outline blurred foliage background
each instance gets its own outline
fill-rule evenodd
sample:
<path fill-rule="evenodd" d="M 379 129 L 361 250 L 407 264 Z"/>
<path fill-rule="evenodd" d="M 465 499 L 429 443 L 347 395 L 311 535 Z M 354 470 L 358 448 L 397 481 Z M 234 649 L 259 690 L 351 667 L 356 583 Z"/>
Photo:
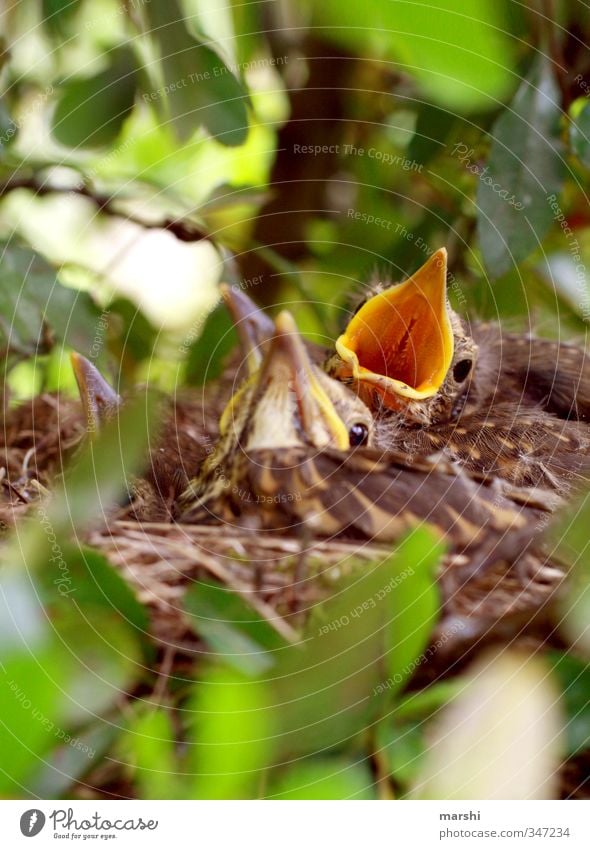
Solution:
<path fill-rule="evenodd" d="M 403 279 L 443 244 L 449 249 L 451 302 L 466 317 L 499 320 L 510 329 L 584 342 L 589 314 L 590 217 L 586 192 L 590 161 L 590 11 L 582 2 L 485 0 L 410 2 L 403 0 L 259 0 L 26 0 L 2 11 L 0 130 L 0 335 L 4 406 L 42 391 L 76 392 L 64 354 L 74 349 L 89 356 L 122 387 L 146 380 L 167 391 L 213 379 L 235 339 L 219 303 L 218 282 L 235 284 L 272 311 L 287 303 L 310 339 L 329 343 L 336 336 L 358 283 L 376 271 Z M 219 586 L 199 585 L 188 594 L 185 607 L 210 650 L 162 696 L 153 667 L 153 648 L 145 638 L 145 610 L 100 554 L 70 544 L 71 534 L 97 511 L 117 476 L 128 473 L 108 432 L 101 447 L 111 466 L 92 499 L 83 495 L 84 475 L 70 483 L 80 500 L 58 493 L 49 518 L 70 569 L 87 589 L 74 607 L 43 588 L 48 569 L 31 574 L 31 563 L 48 565 L 47 532 L 32 534 L 24 550 L 12 541 L 3 581 L 2 654 L 3 793 L 55 796 L 90 793 L 83 776 L 102 770 L 102 786 L 145 797 L 282 797 L 357 798 L 398 795 L 491 798 L 519 763 L 520 793 L 550 796 L 556 761 L 590 749 L 590 693 L 584 653 L 533 660 L 517 655 L 487 662 L 486 671 L 403 695 L 408 670 L 424 650 L 437 602 L 432 577 L 438 554 L 432 539 L 414 537 L 367 581 L 388 582 L 407 562 L 426 564 L 409 588 L 419 601 L 413 620 L 392 631 L 391 623 L 408 602 L 396 596 L 339 633 L 311 624 L 309 646 L 298 653 Z M 505 760 L 476 780 L 469 758 L 487 758 L 485 739 L 467 740 L 458 767 L 441 778 L 449 732 L 461 754 L 462 712 L 476 703 L 482 728 L 499 715 L 515 717 Z M 377 590 L 372 586 L 351 589 L 318 616 L 332 624 Z M 574 643 L 588 619 L 587 573 L 580 569 Z M 553 695 L 562 687 L 570 720 L 566 730 Z M 515 674 L 530 697 L 526 707 L 510 682 Z M 310 692 L 314 698 L 292 710 L 277 710 L 283 699 L 292 706 Z M 128 421 L 138 458 L 145 444 Z M 124 783 L 113 764 L 127 763 Z M 334 654 L 344 657 L 332 681 Z M 109 644 L 96 636 L 108 625 Z M 379 681 L 398 681 L 378 693 Z"/>

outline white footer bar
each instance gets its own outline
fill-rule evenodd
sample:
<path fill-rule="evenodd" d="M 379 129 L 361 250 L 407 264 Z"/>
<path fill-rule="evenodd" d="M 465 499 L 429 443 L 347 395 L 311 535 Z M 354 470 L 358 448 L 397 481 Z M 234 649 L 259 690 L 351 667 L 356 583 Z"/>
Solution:
<path fill-rule="evenodd" d="M 79 844 L 83 845 L 129 847 L 160 846 L 253 849 L 312 849 L 323 847 L 359 849 L 371 845 L 390 847 L 497 847 L 520 846 L 583 849 L 590 847 L 590 802 L 531 801 L 475 802 L 402 801 L 380 802 L 255 801 L 251 802 L 171 801 L 9 801 L 0 802 L 1 846 L 8 847 L 25 845 L 36 847 Z"/>

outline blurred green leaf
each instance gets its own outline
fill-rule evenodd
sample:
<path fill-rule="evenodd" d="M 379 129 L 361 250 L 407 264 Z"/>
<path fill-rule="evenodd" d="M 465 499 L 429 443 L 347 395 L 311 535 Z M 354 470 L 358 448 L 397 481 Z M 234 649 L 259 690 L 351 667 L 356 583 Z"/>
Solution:
<path fill-rule="evenodd" d="M 375 799 L 373 776 L 367 766 L 342 759 L 318 759 L 306 760 L 286 770 L 283 775 L 271 783 L 266 798 L 279 799 L 329 800 L 364 799 Z"/>
<path fill-rule="evenodd" d="M 12 243 L 0 243 L 1 257 L 0 284 L 0 344 L 9 350 L 14 349 L 32 354 L 46 346 L 45 327 L 49 327 L 58 340 L 86 354 L 94 336 L 98 311 L 88 294 L 66 288 L 58 282 L 55 270 L 32 249 Z"/>
<path fill-rule="evenodd" d="M 129 400 L 114 419 L 103 426 L 97 438 L 89 438 L 73 466 L 66 474 L 62 487 L 58 488 L 47 510 L 49 522 L 57 533 L 75 529 L 80 529 L 105 518 L 112 507 L 133 485 L 133 475 L 139 472 L 146 461 L 148 447 L 153 442 L 159 426 L 159 411 L 155 396 L 147 392 Z"/>
<path fill-rule="evenodd" d="M 436 682 L 421 690 L 400 699 L 391 715 L 399 722 L 427 718 L 457 696 L 461 691 L 464 685 L 463 679 L 457 676 L 449 680 Z"/>
<path fill-rule="evenodd" d="M 273 676 L 275 697 L 282 706 L 277 716 L 281 729 L 280 744 L 288 755 L 313 753 L 339 746 L 368 727 L 391 691 L 398 689 L 411 672 L 411 665 L 428 640 L 432 623 L 438 611 L 438 596 L 431 573 L 442 549 L 429 532 L 412 533 L 393 555 L 372 568 L 363 563 L 329 600 L 316 607 L 310 616 L 302 643 L 293 647 L 281 657 Z"/>
<path fill-rule="evenodd" d="M 2 765 L 0 769 L 0 794 L 21 797 L 32 775 L 42 766 L 44 754 L 56 743 L 55 730 L 60 731 L 65 688 L 69 685 L 62 667 L 62 661 L 56 648 L 48 644 L 44 647 L 35 647 L 34 653 L 25 646 L 20 652 L 4 653 L 0 669 L 0 743 L 2 751 Z"/>
<path fill-rule="evenodd" d="M 385 758 L 389 772 L 406 792 L 415 780 L 422 765 L 422 758 L 426 749 L 426 736 L 430 727 L 429 720 L 460 693 L 464 686 L 464 680 L 459 677 L 434 683 L 399 700 L 394 709 L 378 724 L 375 737 L 375 746 L 381 758 Z"/>
<path fill-rule="evenodd" d="M 454 113 L 431 104 L 423 104 L 419 109 L 414 133 L 406 150 L 407 159 L 426 165 L 439 153 L 445 150 L 445 141 L 454 125 L 459 121 Z"/>
<path fill-rule="evenodd" d="M 108 54 L 108 67 L 95 76 L 71 81 L 64 86 L 53 117 L 52 130 L 54 136 L 61 143 L 72 148 L 83 147 L 97 147 L 109 145 L 117 138 L 124 122 L 133 108 L 136 90 L 136 68 L 132 51 L 125 47 L 119 47 Z"/>
<path fill-rule="evenodd" d="M 273 627 L 252 610 L 238 595 L 227 588 L 211 582 L 198 582 L 189 589 L 184 600 L 184 606 L 193 630 L 207 642 L 215 652 L 222 656 L 223 661 L 247 675 L 260 674 L 273 667 L 274 660 L 272 652 L 285 645 Z"/>
<path fill-rule="evenodd" d="M 580 276 L 580 258 L 577 245 L 574 251 L 546 252 L 536 268 L 539 278 L 547 292 L 546 304 L 551 313 L 557 312 L 560 317 L 580 322 L 575 330 L 585 333 L 587 326 L 587 304 L 590 297 L 590 289 L 585 277 Z M 528 300 L 526 312 L 527 317 L 537 294 L 538 286 L 535 279 L 531 277 L 527 279 L 525 293 Z M 559 338 L 559 327 L 555 337 Z"/>
<path fill-rule="evenodd" d="M 200 386 L 218 377 L 223 370 L 224 360 L 227 355 L 237 344 L 237 335 L 231 318 L 227 309 L 221 302 L 207 317 L 201 333 L 196 341 L 190 348 L 186 365 L 186 380 L 189 385 Z"/>
<path fill-rule="evenodd" d="M 110 613 L 115 612 L 131 627 L 138 637 L 145 635 L 149 624 L 149 618 L 146 608 L 140 603 L 129 585 L 100 552 L 91 548 L 74 544 L 66 544 L 63 550 L 64 561 L 68 564 L 72 586 L 75 590 L 75 601 L 79 607 L 105 607 Z"/>
<path fill-rule="evenodd" d="M 565 727 L 567 746 L 566 755 L 570 756 L 574 755 L 585 749 L 590 749 L 590 664 L 571 654 L 553 652 L 548 654 L 548 659 L 553 665 L 553 669 L 561 685 L 566 712 L 566 723 Z"/>
<path fill-rule="evenodd" d="M 75 761 L 82 770 L 89 767 L 88 753 L 69 738 L 77 737 L 72 728 L 100 713 L 117 700 L 139 671 L 137 642 L 119 616 L 86 604 L 82 608 L 76 603 L 75 586 L 70 586 L 71 596 L 63 596 L 43 610 L 27 573 L 5 569 L 0 582 L 0 598 L 7 607 L 2 611 L 0 639 L 0 747 L 3 753 L 4 771 L 0 772 L 0 792 L 17 795 L 33 781 L 41 780 L 45 766 L 44 753 L 55 750 L 63 740 L 79 753 L 68 750 L 62 758 L 73 766 Z M 37 564 L 25 560 L 26 569 L 33 569 Z M 51 630 L 44 625 L 51 614 Z"/>
<path fill-rule="evenodd" d="M 59 642 L 62 670 L 56 679 L 63 684 L 66 676 L 68 680 L 64 701 L 62 717 L 68 727 L 78 727 L 94 720 L 119 702 L 122 696 L 131 690 L 142 674 L 143 668 L 137 637 L 119 615 L 113 612 L 106 612 L 104 607 L 87 604 L 78 606 L 74 592 L 69 598 L 52 611 L 54 626 Z"/>
<path fill-rule="evenodd" d="M 570 131 L 570 142 L 573 151 L 583 164 L 590 169 L 590 103 L 586 103 L 575 119 L 572 120 Z"/>
<path fill-rule="evenodd" d="M 477 204 L 478 208 L 478 235 L 486 269 L 493 278 L 500 277 L 538 248 L 555 218 L 548 198 L 558 196 L 561 190 L 564 170 L 563 153 L 559 124 L 561 115 L 559 90 L 553 76 L 552 64 L 542 56 L 533 66 L 529 75 L 522 83 L 510 107 L 503 111 L 491 130 L 492 140 L 487 167 L 478 172 Z"/>
<path fill-rule="evenodd" d="M 401 724 L 388 720 L 379 723 L 376 734 L 376 745 L 379 751 L 380 758 L 385 761 L 390 775 L 403 787 L 404 791 L 414 782 L 422 766 L 423 757 L 426 750 L 426 742 L 425 737 L 426 727 L 424 722 L 410 722 Z"/>
<path fill-rule="evenodd" d="M 322 27 L 322 34 L 364 55 L 377 55 L 400 64 L 402 70 L 416 78 L 427 96 L 439 105 L 452 111 L 469 112 L 493 108 L 511 92 L 517 79 L 513 71 L 515 58 L 514 47 L 508 34 L 506 3 L 493 0 L 467 0 L 458 7 L 447 0 L 430 0 L 424 4 L 397 0 L 377 0 L 371 4 L 370 13 L 361 3 L 324 0 L 311 5 L 314 24 Z"/>
<path fill-rule="evenodd" d="M 109 304 L 109 314 L 114 318 L 115 332 L 109 336 L 109 347 L 114 348 L 118 362 L 124 359 L 130 360 L 132 366 L 152 356 L 157 335 L 155 329 L 136 304 L 125 298 L 117 298 Z"/>
<path fill-rule="evenodd" d="M 148 799 L 176 799 L 187 798 L 187 784 L 179 774 L 180 768 L 176 753 L 175 735 L 169 711 L 162 707 L 148 704 L 144 706 L 129 720 L 127 732 L 120 743 L 123 758 L 129 760 L 133 770 L 134 778 L 140 790 L 141 798 Z"/>
<path fill-rule="evenodd" d="M 429 642 L 435 621 L 438 617 L 441 601 L 436 579 L 436 569 L 445 549 L 444 543 L 428 528 L 422 527 L 411 532 L 396 550 L 393 570 L 399 579 L 393 586 L 389 598 L 389 607 L 392 617 L 388 624 L 386 646 L 388 667 L 394 692 L 400 688 L 413 671 L 416 662 Z"/>
<path fill-rule="evenodd" d="M 67 30 L 68 25 L 76 15 L 80 7 L 82 0 L 42 0 L 41 5 L 42 22 L 46 26 L 50 33 L 55 33 L 60 34 Z"/>
<path fill-rule="evenodd" d="M 0 657 L 8 655 L 15 650 L 22 650 L 24 645 L 33 649 L 47 641 L 48 631 L 42 608 L 34 586 L 24 570 L 20 571 L 9 565 L 8 557 L 1 572 L 0 591 Z"/>
<path fill-rule="evenodd" d="M 11 117 L 10 113 L 3 98 L 0 98 L 0 155 L 4 155 L 4 149 L 10 145 L 16 138 L 18 134 L 18 126 Z"/>
<path fill-rule="evenodd" d="M 54 799 L 71 797 L 72 784 L 81 780 L 94 767 L 98 764 L 117 736 L 119 730 L 107 721 L 100 721 L 78 735 L 69 735 L 72 739 L 57 747 L 46 756 L 43 764 L 33 779 L 29 788 L 32 795 L 41 798 L 50 798 Z M 68 733 L 64 731 L 64 737 L 59 739 L 67 739 Z"/>
<path fill-rule="evenodd" d="M 590 658 L 590 541 L 588 535 L 588 529 L 590 521 L 590 493 L 586 492 L 557 514 L 548 528 L 547 536 L 553 546 L 553 556 L 566 567 L 567 577 L 559 602 L 561 613 L 560 621 L 561 629 L 568 643 Z"/>
<path fill-rule="evenodd" d="M 232 146 L 242 144 L 248 135 L 247 94 L 239 82 L 220 57 L 204 40 L 199 41 L 189 33 L 176 0 L 165 2 L 154 2 L 144 7 L 150 23 L 152 36 L 159 44 L 161 70 L 164 84 L 162 88 L 145 92 L 144 99 L 159 108 L 162 102 L 166 105 L 176 137 L 182 142 L 187 141 L 200 125 L 204 125 L 210 134 L 221 144 Z"/>
<path fill-rule="evenodd" d="M 269 709 L 266 686 L 261 682 L 249 680 L 236 671 L 218 665 L 207 670 L 202 679 L 196 686 L 194 695 L 186 705 L 187 715 L 192 716 L 188 737 L 188 747 L 185 765 L 193 790 L 192 799 L 237 799 L 258 797 L 261 772 L 270 762 L 274 738 L 273 715 Z"/>

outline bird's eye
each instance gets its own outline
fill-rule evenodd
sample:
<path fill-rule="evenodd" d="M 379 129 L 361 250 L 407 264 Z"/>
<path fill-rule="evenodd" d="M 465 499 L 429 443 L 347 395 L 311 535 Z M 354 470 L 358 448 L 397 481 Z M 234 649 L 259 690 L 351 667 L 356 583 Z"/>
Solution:
<path fill-rule="evenodd" d="M 351 447 L 363 446 L 367 442 L 369 434 L 369 428 L 363 423 L 355 423 L 349 430 L 349 438 Z"/>
<path fill-rule="evenodd" d="M 453 372 L 453 377 L 457 383 L 461 383 L 465 381 L 468 376 L 470 372 L 472 367 L 473 361 L 469 359 L 460 360 L 454 367 Z"/>

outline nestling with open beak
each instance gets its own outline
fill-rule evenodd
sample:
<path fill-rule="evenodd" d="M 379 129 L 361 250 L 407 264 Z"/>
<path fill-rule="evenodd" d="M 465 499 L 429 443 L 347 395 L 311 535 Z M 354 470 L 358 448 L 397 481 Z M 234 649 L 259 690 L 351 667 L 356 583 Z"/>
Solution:
<path fill-rule="evenodd" d="M 326 371 L 351 386 L 367 403 L 375 417 L 375 441 L 382 449 L 392 448 L 423 456 L 438 451 L 476 472 L 490 474 L 518 485 L 548 487 L 562 493 L 590 471 L 590 429 L 585 421 L 590 414 L 590 367 L 583 349 L 538 338 L 506 334 L 496 325 L 473 322 L 468 333 L 460 317 L 450 308 L 446 296 L 446 251 L 440 248 L 407 282 L 380 289 L 361 305 L 336 343 L 336 353 L 327 360 Z"/>
<path fill-rule="evenodd" d="M 448 419 L 458 400 L 467 388 L 477 356 L 478 348 L 473 339 L 466 334 L 460 318 L 449 308 L 446 291 L 447 254 L 442 248 L 433 254 L 419 270 L 406 281 L 389 287 L 379 286 L 375 294 L 360 306 L 335 344 L 336 354 L 328 360 L 326 367 L 328 373 L 350 385 L 373 411 L 383 408 L 394 410 L 409 423 L 429 424 Z"/>

